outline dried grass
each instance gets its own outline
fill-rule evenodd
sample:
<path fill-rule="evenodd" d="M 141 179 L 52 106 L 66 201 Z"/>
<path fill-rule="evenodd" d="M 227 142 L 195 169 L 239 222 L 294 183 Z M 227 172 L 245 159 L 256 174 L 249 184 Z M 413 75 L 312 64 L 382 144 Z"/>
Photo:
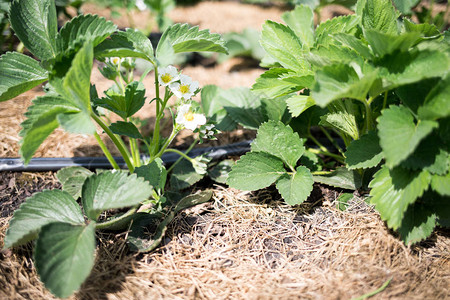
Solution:
<path fill-rule="evenodd" d="M 448 231 L 438 231 L 426 242 L 413 247 L 406 247 L 388 231 L 376 212 L 361 199 L 356 198 L 344 213 L 335 208 L 334 195 L 329 192 L 315 203 L 309 202 L 296 207 L 290 207 L 280 201 L 276 192 L 266 190 L 256 193 L 244 193 L 218 186 L 215 190 L 213 201 L 180 214 L 170 226 L 162 247 L 151 253 L 134 255 L 128 252 L 124 241 L 125 235 L 100 234 L 97 255 L 97 261 L 93 272 L 81 290 L 72 299 L 349 299 L 379 288 L 386 280 L 392 278 L 391 284 L 375 299 L 450 299 L 450 236 Z M 35 273 L 28 247 L 3 254 L 0 264 L 0 298 L 17 299 L 52 299 L 51 295 L 40 284 Z M 6 226 L 6 219 L 1 219 L 2 236 Z"/>

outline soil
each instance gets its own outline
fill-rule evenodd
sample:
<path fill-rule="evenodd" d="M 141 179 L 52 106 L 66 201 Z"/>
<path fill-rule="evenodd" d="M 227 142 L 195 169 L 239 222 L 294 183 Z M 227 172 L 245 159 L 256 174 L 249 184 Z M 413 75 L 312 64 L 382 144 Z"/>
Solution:
<path fill-rule="evenodd" d="M 373 299 L 450 299 L 450 232 L 438 228 L 425 242 L 407 248 L 393 232 L 389 231 L 375 210 L 364 201 L 365 197 L 356 193 L 344 212 L 337 208 L 337 198 L 343 191 L 316 184 L 310 198 L 304 204 L 292 207 L 285 204 L 275 189 L 270 188 L 256 192 L 242 192 L 205 180 L 193 187 L 192 192 L 210 187 L 214 192 L 212 201 L 180 213 L 170 225 L 161 247 L 150 253 L 138 254 L 129 251 L 125 242 L 125 234 L 99 233 L 96 264 L 92 273 L 81 289 L 69 299 L 349 299 L 374 291 L 390 280 L 385 290 L 375 295 Z M 204 1 L 193 6 L 177 7 L 169 14 L 174 22 L 186 22 L 221 33 L 232 31 L 240 32 L 247 27 L 260 28 L 267 18 L 278 22 L 286 8 L 279 6 L 258 6 L 236 2 L 212 2 Z M 31 244 L 14 249 L 0 251 L 0 299 L 55 299 L 40 282 L 32 260 Z M 53 173 L 0 172 L 0 248 L 13 211 L 34 192 L 60 187 Z M 183 73 L 199 81 L 201 85 L 216 84 L 223 88 L 242 86 L 250 87 L 264 70 L 242 58 L 233 58 L 222 64 L 184 66 Z M 24 120 L 23 113 L 40 90 L 36 88 L 11 101 L 0 103 L 0 157 L 18 157 L 20 124 Z M 92 137 L 69 134 L 57 129 L 35 154 L 41 157 L 62 157 L 103 155 Z M 225 144 L 254 137 L 254 132 L 240 129 L 220 136 L 217 144 Z M 132 13 L 135 25 L 147 27 L 151 18 L 147 12 Z M 100 91 L 111 85 L 95 68 L 91 77 Z M 331 5 L 322 12 L 322 19 L 349 12 L 341 7 Z M 110 12 L 89 4 L 82 7 L 85 13 L 99 13 L 109 18 Z M 139 116 L 150 120 L 154 116 L 153 106 L 147 105 Z M 191 142 L 187 132 L 176 141 L 176 146 L 183 147 Z M 146 82 L 148 99 L 154 98 L 151 90 L 152 80 L 150 75 Z M 113 20 L 121 27 L 131 26 L 127 18 Z"/>

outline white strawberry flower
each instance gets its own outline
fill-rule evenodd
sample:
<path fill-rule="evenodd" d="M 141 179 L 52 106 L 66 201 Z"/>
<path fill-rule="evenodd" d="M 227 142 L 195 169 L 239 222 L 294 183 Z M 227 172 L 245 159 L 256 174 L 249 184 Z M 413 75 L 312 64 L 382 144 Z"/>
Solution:
<path fill-rule="evenodd" d="M 206 124 L 206 118 L 203 114 L 195 113 L 193 112 L 190 104 L 182 104 L 178 109 L 178 113 L 175 121 L 178 125 L 182 125 L 185 128 L 193 131 L 198 127 L 203 125 Z"/>
<path fill-rule="evenodd" d="M 191 98 L 198 89 L 199 88 L 199 84 L 197 81 L 193 81 L 189 76 L 185 75 L 180 75 L 180 82 L 174 82 L 170 84 L 170 88 L 177 98 L 187 100 Z"/>
<path fill-rule="evenodd" d="M 158 79 L 161 86 L 167 86 L 172 83 L 179 80 L 180 76 L 177 69 L 173 66 L 169 66 L 164 68 L 160 68 L 159 71 Z"/>
<path fill-rule="evenodd" d="M 147 5 L 145 4 L 143 0 L 136 0 L 135 4 L 137 8 L 141 11 L 143 11 L 147 9 Z"/>
<path fill-rule="evenodd" d="M 108 57 L 107 59 L 106 57 L 106 62 L 108 62 L 116 66 L 117 66 L 124 61 L 124 58 L 116 57 Z"/>

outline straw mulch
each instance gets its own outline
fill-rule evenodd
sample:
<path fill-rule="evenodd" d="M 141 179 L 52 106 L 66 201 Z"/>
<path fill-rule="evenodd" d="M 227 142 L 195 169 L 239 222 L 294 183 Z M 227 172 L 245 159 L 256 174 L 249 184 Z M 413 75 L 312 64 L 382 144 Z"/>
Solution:
<path fill-rule="evenodd" d="M 337 210 L 335 200 L 339 192 L 316 185 L 311 199 L 302 205 L 291 207 L 284 204 L 274 188 L 254 193 L 242 192 L 213 185 L 214 193 L 212 201 L 181 213 L 171 225 L 160 248 L 149 254 L 135 254 L 128 251 L 125 241 L 126 232 L 118 235 L 99 233 L 96 265 L 91 275 L 82 288 L 72 299 L 348 299 L 365 294 L 382 286 L 387 280 L 392 279 L 386 289 L 376 295 L 375 299 L 450 299 L 450 232 L 439 230 L 427 241 L 413 247 L 406 247 L 388 231 L 376 212 L 359 197 L 355 197 L 346 211 Z M 40 283 L 31 258 L 31 245 L 4 251 L 0 254 L 0 299 L 53 299 L 52 295 Z M 31 192 L 47 188 L 56 183 L 51 173 L 2 173 L 2 180 L 7 183 L 0 195 L 1 213 L 0 247 L 12 210 L 28 195 L 17 193 L 27 187 Z M 15 198 L 14 203 L 4 201 Z"/>

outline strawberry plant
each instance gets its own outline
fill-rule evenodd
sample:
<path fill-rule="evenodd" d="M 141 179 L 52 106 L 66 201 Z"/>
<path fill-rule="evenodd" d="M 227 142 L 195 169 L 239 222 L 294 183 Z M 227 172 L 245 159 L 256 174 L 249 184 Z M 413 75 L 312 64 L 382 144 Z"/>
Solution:
<path fill-rule="evenodd" d="M 159 244 L 169 223 L 178 211 L 210 199 L 211 190 L 183 197 L 181 193 L 167 192 L 168 171 L 172 171 L 180 181 L 198 172 L 197 181 L 207 173 L 204 157 L 191 158 L 177 150 L 167 148 L 182 129 L 199 132 L 200 138 L 213 138 L 214 129 L 207 121 L 204 115 L 196 111 L 192 97 L 199 92 L 199 83 L 170 65 L 177 53 L 196 51 L 228 52 L 220 35 L 186 25 L 176 24 L 167 28 L 155 50 L 147 37 L 137 30 L 118 31 L 113 23 L 94 15 L 80 15 L 68 22 L 58 31 L 55 2 L 51 0 L 17 0 L 12 2 L 9 13 L 11 26 L 18 37 L 35 58 L 15 52 L 8 52 L 0 57 L 0 101 L 5 101 L 46 82 L 45 95 L 35 98 L 25 114 L 26 119 L 22 124 L 20 153 L 25 163 L 29 162 L 38 147 L 58 126 L 71 133 L 93 134 L 115 170 L 94 172 L 78 167 L 63 169 L 56 174 L 62 185 L 62 190 L 47 190 L 33 195 L 14 212 L 4 242 L 6 248 L 22 245 L 36 239 L 34 254 L 36 269 L 45 286 L 58 297 L 67 297 L 80 287 L 93 267 L 95 255 L 95 231 L 127 229 L 132 220 L 128 241 L 131 248 L 140 251 L 150 251 Z M 149 102 L 155 103 L 156 115 L 153 137 L 147 142 L 135 124 L 133 116 L 146 103 L 145 90 L 141 80 L 153 69 L 156 97 Z M 99 97 L 95 86 L 90 81 L 94 59 L 105 62 L 101 72 L 107 78 L 115 83 Z M 176 165 L 167 170 L 161 160 L 162 153 L 176 152 L 185 157 L 191 168 L 189 174 L 176 172 Z M 121 170 L 101 138 L 97 128 L 101 128 L 117 148 L 125 160 L 128 170 Z M 137 57 L 147 61 L 152 65 L 138 81 L 134 80 L 134 61 Z M 167 138 L 160 135 L 160 124 L 166 112 L 172 114 L 172 133 Z M 149 237 L 143 227 L 151 224 L 156 225 L 161 219 L 154 235 Z M 140 154 L 140 142 L 147 150 L 149 157 L 144 159 Z M 180 190 L 195 182 L 191 179 L 177 185 Z M 168 107 L 168 100 L 173 97 L 179 99 L 174 107 Z M 119 121 L 111 122 L 111 114 L 116 114 Z M 128 145 L 122 137 L 128 138 Z"/>
<path fill-rule="evenodd" d="M 275 62 L 253 85 L 252 91 L 274 101 L 284 101 L 293 117 L 287 126 L 293 128 L 299 135 L 316 143 L 319 149 L 310 149 L 318 154 L 331 156 L 346 166 L 326 176 L 313 176 L 316 181 L 338 186 L 348 181 L 353 188 L 359 188 L 369 181 L 370 200 L 390 228 L 397 231 L 407 245 L 427 238 L 436 226 L 449 226 L 450 212 L 449 189 L 450 179 L 449 168 L 450 46 L 448 32 L 441 33 L 434 24 L 417 24 L 406 18 L 400 18 L 400 14 L 389 0 L 358 0 L 354 15 L 333 18 L 314 27 L 312 10 L 305 5 L 283 15 L 284 24 L 268 21 L 263 26 L 261 44 Z M 280 189 L 277 181 L 277 188 L 288 203 L 301 203 L 309 189 L 300 189 L 301 184 L 295 182 L 297 162 L 292 161 L 292 165 L 274 152 L 282 148 L 274 132 L 274 143 L 265 142 L 269 150 L 258 146 L 259 135 L 266 135 L 267 127 L 275 124 L 269 123 L 261 126 L 252 152 L 243 157 L 233 169 L 228 180 L 231 186 L 249 190 L 259 189 L 285 176 L 279 161 L 276 167 L 274 160 L 279 159 L 292 171 L 291 190 L 298 188 L 297 201 L 292 201 L 292 194 Z M 311 132 L 312 125 L 317 125 L 333 144 L 336 152 L 325 147 Z M 263 174 L 272 179 L 258 185 L 250 184 Z M 239 181 L 245 171 L 248 177 L 247 181 Z M 336 142 L 336 135 L 343 141 L 343 147 Z M 263 155 L 268 158 L 256 161 L 255 157 Z M 297 139 L 291 135 L 288 144 Z M 278 130 L 286 127 L 282 124 L 278 124 Z M 301 145 L 291 145 L 299 151 Z M 307 186 L 309 179 L 302 183 Z"/>

